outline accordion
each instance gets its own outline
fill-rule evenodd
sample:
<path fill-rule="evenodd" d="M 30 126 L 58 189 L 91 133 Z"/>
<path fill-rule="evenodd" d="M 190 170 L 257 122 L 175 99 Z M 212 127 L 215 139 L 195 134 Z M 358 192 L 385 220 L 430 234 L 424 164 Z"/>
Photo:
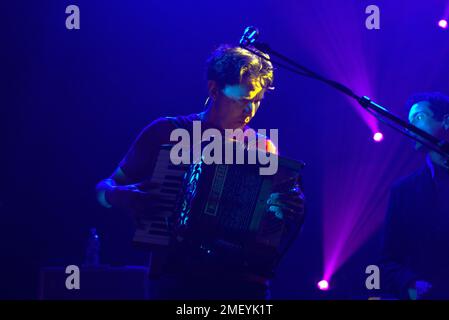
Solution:
<path fill-rule="evenodd" d="M 189 260 L 195 260 L 200 264 L 204 261 L 213 261 L 227 268 L 244 268 L 254 272 L 267 273 L 273 268 L 296 235 L 303 221 L 296 222 L 297 228 L 287 225 L 285 220 L 276 218 L 274 214 L 267 211 L 267 200 L 272 192 L 286 192 L 296 185 L 300 184 L 301 171 L 305 164 L 300 162 L 275 155 L 269 155 L 278 159 L 278 171 L 272 175 L 260 175 L 261 164 L 208 164 L 202 159 L 190 165 L 175 166 L 170 163 L 168 146 L 163 146 L 157 159 L 152 180 L 159 182 L 162 187 L 157 193 L 166 196 L 170 194 L 169 201 L 161 205 L 159 211 L 150 213 L 142 221 L 134 236 L 134 242 L 148 245 L 154 250 L 159 251 L 164 246 L 168 252 L 185 253 Z"/>

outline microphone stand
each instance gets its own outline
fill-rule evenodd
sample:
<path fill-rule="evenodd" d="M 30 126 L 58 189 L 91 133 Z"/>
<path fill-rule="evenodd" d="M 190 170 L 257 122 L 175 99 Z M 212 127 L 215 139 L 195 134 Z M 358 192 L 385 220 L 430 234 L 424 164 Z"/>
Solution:
<path fill-rule="evenodd" d="M 449 171 L 449 141 L 441 140 L 434 136 L 403 120 L 372 100 L 366 96 L 359 96 L 346 86 L 336 81 L 324 77 L 274 50 L 267 44 L 253 40 L 249 43 L 240 46 L 245 49 L 270 62 L 276 65 L 299 75 L 311 78 L 322 82 L 334 88 L 357 101 L 358 104 L 374 116 L 380 121 L 404 135 L 424 145 L 428 148 L 438 153 L 444 157 L 445 161 L 444 165 Z M 279 59 L 287 64 L 275 62 L 252 49 L 252 47 L 271 56 Z"/>

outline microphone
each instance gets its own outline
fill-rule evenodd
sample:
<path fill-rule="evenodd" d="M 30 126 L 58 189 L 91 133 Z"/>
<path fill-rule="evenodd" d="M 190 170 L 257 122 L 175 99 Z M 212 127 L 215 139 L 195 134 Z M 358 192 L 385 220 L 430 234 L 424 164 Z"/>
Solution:
<path fill-rule="evenodd" d="M 240 40 L 239 45 L 244 48 L 249 45 L 253 44 L 257 39 L 259 35 L 259 31 L 257 27 L 252 26 L 248 26 L 244 31 L 244 32 Z"/>

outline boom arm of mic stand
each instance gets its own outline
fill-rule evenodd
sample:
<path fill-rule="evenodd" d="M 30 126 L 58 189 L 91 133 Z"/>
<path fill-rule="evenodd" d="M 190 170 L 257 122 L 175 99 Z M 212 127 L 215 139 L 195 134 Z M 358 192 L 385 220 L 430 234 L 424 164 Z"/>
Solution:
<path fill-rule="evenodd" d="M 274 56 L 291 65 L 292 67 L 277 63 L 258 53 L 247 48 L 246 49 L 252 52 L 260 57 L 297 74 L 321 81 L 356 100 L 361 106 L 371 113 L 385 123 L 394 129 L 398 129 L 403 134 L 414 140 L 424 144 L 428 147 L 445 157 L 448 169 L 449 169 L 449 141 L 441 140 L 430 134 L 403 120 L 390 112 L 385 108 L 376 103 L 366 96 L 361 97 L 355 94 L 351 89 L 336 81 L 328 79 L 307 68 L 270 48 L 266 43 L 255 42 L 251 45 L 259 50 L 272 56 Z"/>
<path fill-rule="evenodd" d="M 360 99 L 352 90 L 338 82 L 328 79 L 322 76 L 300 64 L 296 62 L 282 54 L 270 48 L 268 44 L 257 42 L 251 44 L 257 49 L 268 54 L 276 57 L 298 69 L 293 71 L 298 74 L 312 78 L 323 82 L 333 87 L 351 97 L 355 99 Z M 284 67 L 278 63 L 274 62 L 270 59 L 258 54 L 259 56 L 280 66 Z M 288 70 L 292 71 L 291 69 Z"/>
<path fill-rule="evenodd" d="M 435 151 L 448 158 L 449 158 L 449 143 L 444 140 L 440 140 L 434 136 L 420 129 L 406 121 L 405 121 L 393 114 L 383 107 L 373 101 L 367 96 L 363 96 L 358 99 L 359 104 L 366 109 L 376 112 L 376 114 L 381 116 L 383 119 L 387 119 L 391 122 L 386 122 L 390 127 L 392 123 L 399 126 L 405 131 L 404 134 L 418 142 L 425 143 L 429 147 Z M 409 131 L 416 135 L 408 134 Z M 424 141 L 419 139 L 420 138 L 424 139 Z"/>

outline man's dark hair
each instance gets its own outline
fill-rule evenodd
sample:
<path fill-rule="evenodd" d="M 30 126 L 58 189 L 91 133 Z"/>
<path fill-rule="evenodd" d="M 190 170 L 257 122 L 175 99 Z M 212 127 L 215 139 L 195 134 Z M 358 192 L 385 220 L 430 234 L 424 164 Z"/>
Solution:
<path fill-rule="evenodd" d="M 273 77 L 273 68 L 272 63 L 245 49 L 237 46 L 221 45 L 214 51 L 207 61 L 207 80 L 214 80 L 220 89 L 222 89 L 227 85 L 233 85 L 240 84 L 244 78 L 259 79 L 263 88 L 272 89 Z M 265 57 L 269 58 L 270 57 L 254 48 L 249 48 L 252 50 Z"/>
<path fill-rule="evenodd" d="M 434 118 L 440 121 L 443 120 L 444 116 L 449 114 L 449 97 L 439 92 L 424 92 L 418 93 L 412 95 L 407 101 L 405 107 L 408 112 L 412 106 L 417 103 L 423 101 L 428 101 L 430 104 L 430 108 L 434 114 Z"/>

